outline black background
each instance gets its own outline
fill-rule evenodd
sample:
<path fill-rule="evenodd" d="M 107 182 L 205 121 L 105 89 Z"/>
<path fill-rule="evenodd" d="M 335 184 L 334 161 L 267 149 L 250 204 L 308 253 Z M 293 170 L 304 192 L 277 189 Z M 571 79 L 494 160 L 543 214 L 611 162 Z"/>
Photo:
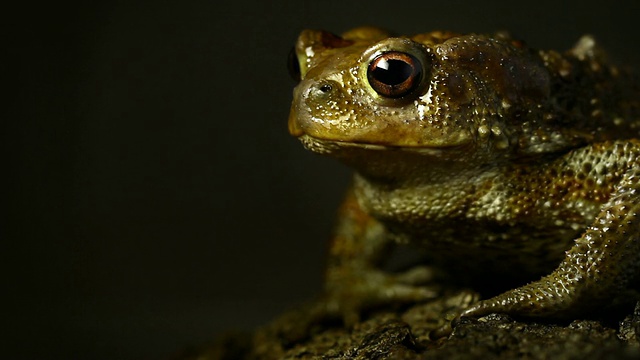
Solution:
<path fill-rule="evenodd" d="M 0 354 L 4 358 L 144 359 L 164 358 L 181 347 L 211 339 L 214 334 L 226 329 L 248 329 L 264 323 L 283 310 L 310 297 L 320 289 L 324 249 L 336 208 L 348 182 L 348 170 L 328 159 L 308 153 L 285 131 L 292 86 L 286 70 L 286 56 L 301 28 L 323 28 L 337 33 L 358 25 L 379 25 L 404 34 L 443 29 L 464 32 L 488 32 L 505 29 L 535 47 L 567 49 L 584 33 L 593 33 L 617 62 L 635 66 L 640 58 L 637 2 L 572 1 L 497 2 L 429 1 L 222 1 L 192 1 L 157 1 L 99 2 L 80 5 L 24 5 L 22 10 L 5 13 L 5 87 L 3 130 L 6 160 L 2 226 L 5 287 L 5 342 Z"/>

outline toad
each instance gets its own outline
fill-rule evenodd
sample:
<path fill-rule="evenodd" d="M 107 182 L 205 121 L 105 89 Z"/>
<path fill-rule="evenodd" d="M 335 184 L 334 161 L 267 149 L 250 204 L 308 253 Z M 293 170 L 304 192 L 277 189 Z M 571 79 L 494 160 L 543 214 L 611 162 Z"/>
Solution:
<path fill-rule="evenodd" d="M 582 38 L 567 52 L 533 49 L 503 33 L 488 35 L 436 32 L 397 37 L 377 28 L 356 28 L 339 36 L 323 31 L 302 31 L 290 59 L 292 72 L 298 80 L 289 119 L 289 131 L 309 150 L 338 159 L 355 170 L 353 184 L 339 212 L 339 222 L 330 246 L 325 288 L 326 311 L 355 322 L 363 309 L 382 304 L 415 302 L 438 297 L 438 291 L 428 284 L 432 273 L 421 264 L 397 273 L 384 268 L 394 245 L 411 245 L 424 252 L 426 263 L 474 286 L 493 288 L 497 293 L 462 310 L 460 317 L 479 317 L 492 313 L 555 318 L 572 317 L 607 303 L 631 286 L 640 269 L 640 88 L 634 76 L 611 64 L 590 35 Z"/>

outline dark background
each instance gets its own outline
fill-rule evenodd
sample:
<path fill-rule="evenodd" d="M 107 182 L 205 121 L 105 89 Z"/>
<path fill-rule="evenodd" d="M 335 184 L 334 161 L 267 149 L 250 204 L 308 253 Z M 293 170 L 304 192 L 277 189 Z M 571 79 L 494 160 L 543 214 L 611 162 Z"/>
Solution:
<path fill-rule="evenodd" d="M 302 28 L 322 28 L 338 33 L 354 26 L 374 24 L 406 34 L 441 29 L 465 32 L 487 32 L 506 29 L 532 46 L 567 49 L 584 33 L 593 33 L 617 62 L 635 65 L 640 58 L 637 2 L 572 1 L 497 2 L 429 1 L 222 1 L 110 1 L 81 5 L 30 5 L 6 15 L 4 76 L 5 86 L 3 129 L 6 163 L 2 226 L 5 287 L 5 331 L 0 357 L 16 359 L 161 359 L 187 345 L 200 343 L 227 329 L 249 330 L 320 291 L 324 249 L 336 208 L 348 181 L 347 168 L 305 151 L 285 130 L 292 86 L 286 68 L 286 55 Z"/>

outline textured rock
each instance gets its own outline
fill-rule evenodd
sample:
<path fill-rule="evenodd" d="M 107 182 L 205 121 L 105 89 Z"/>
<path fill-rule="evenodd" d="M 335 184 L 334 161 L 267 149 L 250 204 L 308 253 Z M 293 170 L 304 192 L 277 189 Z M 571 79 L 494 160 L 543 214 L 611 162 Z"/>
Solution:
<path fill-rule="evenodd" d="M 284 314 L 270 324 L 250 334 L 229 334 L 219 338 L 211 345 L 185 352 L 178 359 L 220 360 L 235 359 L 473 359 L 486 359 L 633 359 L 640 358 L 640 344 L 637 337 L 640 327 L 640 302 L 627 317 L 612 311 L 594 320 L 578 320 L 568 323 L 551 322 L 545 323 L 513 319 L 507 315 L 494 314 L 475 320 L 469 319 L 458 322 L 449 337 L 430 340 L 429 333 L 446 323 L 445 314 L 477 300 L 474 293 L 462 292 L 443 297 L 433 302 L 415 305 L 402 309 L 381 309 L 368 315 L 359 323 L 351 327 L 345 327 L 339 322 L 311 322 L 309 310 L 304 308 Z"/>

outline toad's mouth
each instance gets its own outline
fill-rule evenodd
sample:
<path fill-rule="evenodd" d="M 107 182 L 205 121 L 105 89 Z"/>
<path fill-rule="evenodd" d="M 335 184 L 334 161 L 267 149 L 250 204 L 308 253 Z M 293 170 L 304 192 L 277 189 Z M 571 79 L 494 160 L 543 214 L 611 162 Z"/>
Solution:
<path fill-rule="evenodd" d="M 451 172 L 457 172 L 461 169 L 466 168 L 474 162 L 476 149 L 473 143 L 467 143 L 463 145 L 444 147 L 410 147 L 353 142 L 319 139 L 306 134 L 298 137 L 305 148 L 315 153 L 328 156 L 338 160 L 355 170 L 362 176 L 372 179 L 391 181 L 415 178 L 417 173 L 424 174 L 441 174 Z"/>
<path fill-rule="evenodd" d="M 348 127 L 343 124 L 336 125 L 318 121 L 308 121 L 295 118 L 289 121 L 289 130 L 292 135 L 301 139 L 303 143 L 314 141 L 333 146 L 366 148 L 372 150 L 402 150 L 422 152 L 430 152 L 436 149 L 449 149 L 468 145 L 473 142 L 476 137 L 471 128 L 453 129 L 453 127 L 428 128 L 423 124 L 412 124 L 401 126 L 383 121 L 373 124 L 366 124 L 362 126 Z"/>
<path fill-rule="evenodd" d="M 306 149 L 321 154 L 334 154 L 354 152 L 384 152 L 411 153 L 419 155 L 434 156 L 440 157 L 450 153 L 469 152 L 472 143 L 433 146 L 425 145 L 410 145 L 372 144 L 373 143 L 336 140 L 321 139 L 307 134 L 303 134 L 297 137 Z"/>

